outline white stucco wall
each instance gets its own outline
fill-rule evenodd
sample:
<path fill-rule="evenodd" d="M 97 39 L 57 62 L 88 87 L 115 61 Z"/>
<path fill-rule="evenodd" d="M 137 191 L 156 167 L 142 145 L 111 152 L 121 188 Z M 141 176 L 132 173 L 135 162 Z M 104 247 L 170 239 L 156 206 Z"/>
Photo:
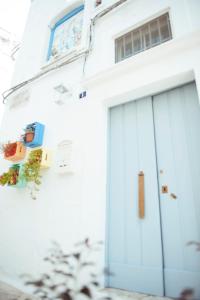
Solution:
<path fill-rule="evenodd" d="M 11 77 L 13 69 L 13 62 L 10 57 L 4 54 L 0 53 L 0 76 L 1 80 L 0 85 L 0 123 L 3 115 L 4 107 L 4 106 L 2 102 L 3 99 L 1 95 L 4 91 L 10 87 Z"/>
<path fill-rule="evenodd" d="M 107 115 L 109 106 L 133 100 L 171 88 L 195 79 L 200 92 L 200 20 L 199 16 L 200 4 L 199 0 L 151 0 L 130 0 L 96 22 L 94 33 L 94 42 L 93 49 L 87 60 L 85 74 L 82 73 L 84 57 L 26 86 L 30 94 L 30 100 L 22 105 L 14 108 L 9 108 L 9 99 L 1 129 L 1 137 L 5 140 L 10 140 L 18 138 L 26 124 L 36 121 L 44 123 L 46 127 L 45 132 L 44 146 L 52 150 L 54 155 L 53 163 L 50 169 L 43 172 L 42 184 L 36 201 L 31 200 L 27 190 L 18 190 L 10 188 L 0 188 L 0 277 L 16 285 L 20 285 L 19 273 L 36 273 L 44 267 L 41 258 L 45 255 L 51 240 L 56 240 L 68 249 L 75 242 L 87 236 L 95 240 L 105 240 L 106 224 L 106 184 L 107 158 L 106 154 L 107 142 Z M 52 0 L 46 1 L 34 0 L 31 9 L 25 33 L 24 42 L 17 64 L 13 80 L 14 84 L 30 77 L 40 71 L 45 62 L 49 33 L 48 26 L 53 18 L 66 8 L 67 2 L 63 0 Z M 169 10 L 172 25 L 173 39 L 166 43 L 139 54 L 115 65 L 114 60 L 114 38 L 124 32 L 167 10 Z M 55 151 L 58 143 L 65 139 L 71 139 L 74 143 L 75 170 L 74 175 L 61 176 L 56 173 L 56 166 Z M 74 87 L 74 99 L 69 100 L 65 105 L 60 106 L 54 103 L 54 87 L 60 83 Z M 95 12 L 91 1 L 86 1 L 85 25 Z M 9 164 L 1 158 L 0 171 L 2 172 L 8 168 Z M 77 93 L 87 89 L 87 97 L 80 100 Z M 85 33 L 89 30 L 85 26 Z"/>
<path fill-rule="evenodd" d="M 11 58 L 12 50 L 17 43 L 15 40 L 15 36 L 0 26 L 0 124 L 3 115 L 4 107 L 2 101 L 3 99 L 2 94 L 5 90 L 9 89 L 11 83 L 11 79 L 13 74 L 14 66 L 14 60 Z"/>

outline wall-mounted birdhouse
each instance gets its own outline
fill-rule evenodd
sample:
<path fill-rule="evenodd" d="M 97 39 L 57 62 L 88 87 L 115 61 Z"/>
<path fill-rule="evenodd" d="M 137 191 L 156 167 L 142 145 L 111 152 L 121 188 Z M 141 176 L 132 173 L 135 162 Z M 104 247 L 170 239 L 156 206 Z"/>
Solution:
<path fill-rule="evenodd" d="M 72 155 L 73 157 L 73 152 L 72 147 L 73 149 L 73 144 L 71 140 L 63 140 L 63 141 L 59 143 L 57 147 L 56 162 L 57 168 L 56 166 L 57 172 L 57 173 L 62 174 L 71 174 L 74 172 L 73 167 L 73 162 Z"/>
<path fill-rule="evenodd" d="M 42 148 L 36 148 L 38 149 L 31 150 L 29 153 L 28 159 L 30 164 L 32 163 L 39 162 L 40 166 L 41 169 L 45 169 L 50 167 L 52 159 L 52 155 L 50 151 L 46 149 Z"/>
<path fill-rule="evenodd" d="M 24 159 L 26 154 L 26 147 L 24 146 L 22 142 L 15 142 L 13 143 L 9 143 L 5 145 L 4 146 L 4 159 L 14 162 L 16 162 L 20 161 Z"/>
<path fill-rule="evenodd" d="M 13 187 L 20 188 L 24 188 L 27 184 L 24 174 L 23 165 L 19 164 L 15 164 L 11 166 L 8 172 L 9 176 L 8 186 Z"/>
<path fill-rule="evenodd" d="M 52 154 L 49 150 L 42 148 L 42 152 L 41 163 L 41 169 L 45 169 L 50 167 L 52 159 Z"/>
<path fill-rule="evenodd" d="M 23 137 L 25 146 L 32 148 L 38 147 L 42 146 L 43 143 L 44 133 L 45 126 L 42 124 L 38 122 L 36 122 L 31 124 L 30 124 L 26 126 L 25 131 L 25 133 Z"/>

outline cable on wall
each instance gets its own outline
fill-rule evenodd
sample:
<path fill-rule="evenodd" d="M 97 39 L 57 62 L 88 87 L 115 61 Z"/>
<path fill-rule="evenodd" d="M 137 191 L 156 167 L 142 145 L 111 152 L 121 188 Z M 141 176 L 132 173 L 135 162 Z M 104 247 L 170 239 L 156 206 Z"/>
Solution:
<path fill-rule="evenodd" d="M 44 71 L 38 73 L 34 76 L 14 86 L 7 90 L 2 93 L 3 99 L 3 104 L 6 104 L 7 101 L 6 101 L 8 97 L 21 88 L 30 83 L 37 80 L 42 77 L 48 74 L 49 73 L 61 68 L 66 65 L 78 59 L 83 56 L 85 56 L 83 67 L 83 73 L 84 75 L 86 62 L 90 52 L 91 52 L 93 45 L 94 26 L 95 26 L 97 20 L 101 18 L 122 4 L 130 0 L 120 0 L 98 13 L 95 17 L 91 19 L 90 28 L 89 44 L 88 49 L 79 53 L 73 57 L 62 63 L 58 63 L 54 66 Z"/>
<path fill-rule="evenodd" d="M 6 99 L 12 94 L 16 91 L 28 84 L 44 76 L 49 73 L 62 67 L 76 60 L 84 55 L 88 51 L 85 51 L 81 52 L 72 58 L 62 63 L 55 65 L 57 66 L 51 67 L 51 68 L 44 71 L 40 72 L 31 78 L 22 82 L 19 84 L 3 92 L 2 97 L 3 95 L 3 103 L 6 104 Z"/>

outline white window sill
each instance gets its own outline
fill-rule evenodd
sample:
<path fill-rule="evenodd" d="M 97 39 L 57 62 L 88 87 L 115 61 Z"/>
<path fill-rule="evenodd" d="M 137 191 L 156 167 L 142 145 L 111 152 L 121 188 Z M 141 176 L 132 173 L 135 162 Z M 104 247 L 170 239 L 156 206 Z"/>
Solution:
<path fill-rule="evenodd" d="M 41 69 L 43 70 L 47 70 L 55 66 L 55 65 L 59 65 L 66 62 L 70 60 L 77 55 L 82 53 L 82 52 L 86 51 L 86 48 L 84 47 L 80 47 L 80 46 L 78 47 L 73 49 L 67 52 L 60 55 L 58 55 L 54 57 L 52 57 L 42 65 Z"/>

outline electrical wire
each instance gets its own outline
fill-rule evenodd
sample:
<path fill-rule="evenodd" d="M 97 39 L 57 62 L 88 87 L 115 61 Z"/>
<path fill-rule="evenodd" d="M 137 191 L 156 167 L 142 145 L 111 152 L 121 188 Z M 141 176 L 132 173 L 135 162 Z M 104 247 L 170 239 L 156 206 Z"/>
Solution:
<path fill-rule="evenodd" d="M 4 105 L 6 103 L 6 99 L 12 94 L 16 91 L 28 84 L 44 76 L 49 73 L 62 67 L 76 60 L 84 55 L 87 51 L 83 51 L 85 52 L 82 52 L 70 59 L 62 63 L 58 64 L 55 65 L 57 66 L 51 67 L 51 68 L 41 72 L 37 74 L 31 78 L 22 82 L 19 84 L 3 92 L 2 97 L 3 95 L 3 101 Z"/>
<path fill-rule="evenodd" d="M 95 25 L 96 20 L 101 17 L 102 17 L 111 11 L 124 3 L 128 1 L 129 0 L 120 0 L 118 1 L 107 8 L 106 8 L 102 11 L 97 14 L 94 18 L 93 21 Z"/>
<path fill-rule="evenodd" d="M 62 63 L 58 63 L 54 66 L 47 69 L 26 80 L 14 86 L 7 90 L 2 93 L 3 99 L 3 104 L 6 104 L 8 97 L 18 90 L 30 83 L 48 74 L 49 73 L 61 68 L 66 65 L 78 59 L 83 56 L 85 56 L 85 57 L 83 65 L 83 75 L 85 72 L 85 68 L 88 56 L 91 51 L 93 47 L 94 26 L 95 26 L 97 20 L 102 17 L 109 13 L 111 11 L 129 0 L 120 0 L 115 3 L 107 8 L 98 13 L 95 17 L 91 19 L 90 26 L 90 32 L 88 49 L 79 53 L 66 61 Z"/>

